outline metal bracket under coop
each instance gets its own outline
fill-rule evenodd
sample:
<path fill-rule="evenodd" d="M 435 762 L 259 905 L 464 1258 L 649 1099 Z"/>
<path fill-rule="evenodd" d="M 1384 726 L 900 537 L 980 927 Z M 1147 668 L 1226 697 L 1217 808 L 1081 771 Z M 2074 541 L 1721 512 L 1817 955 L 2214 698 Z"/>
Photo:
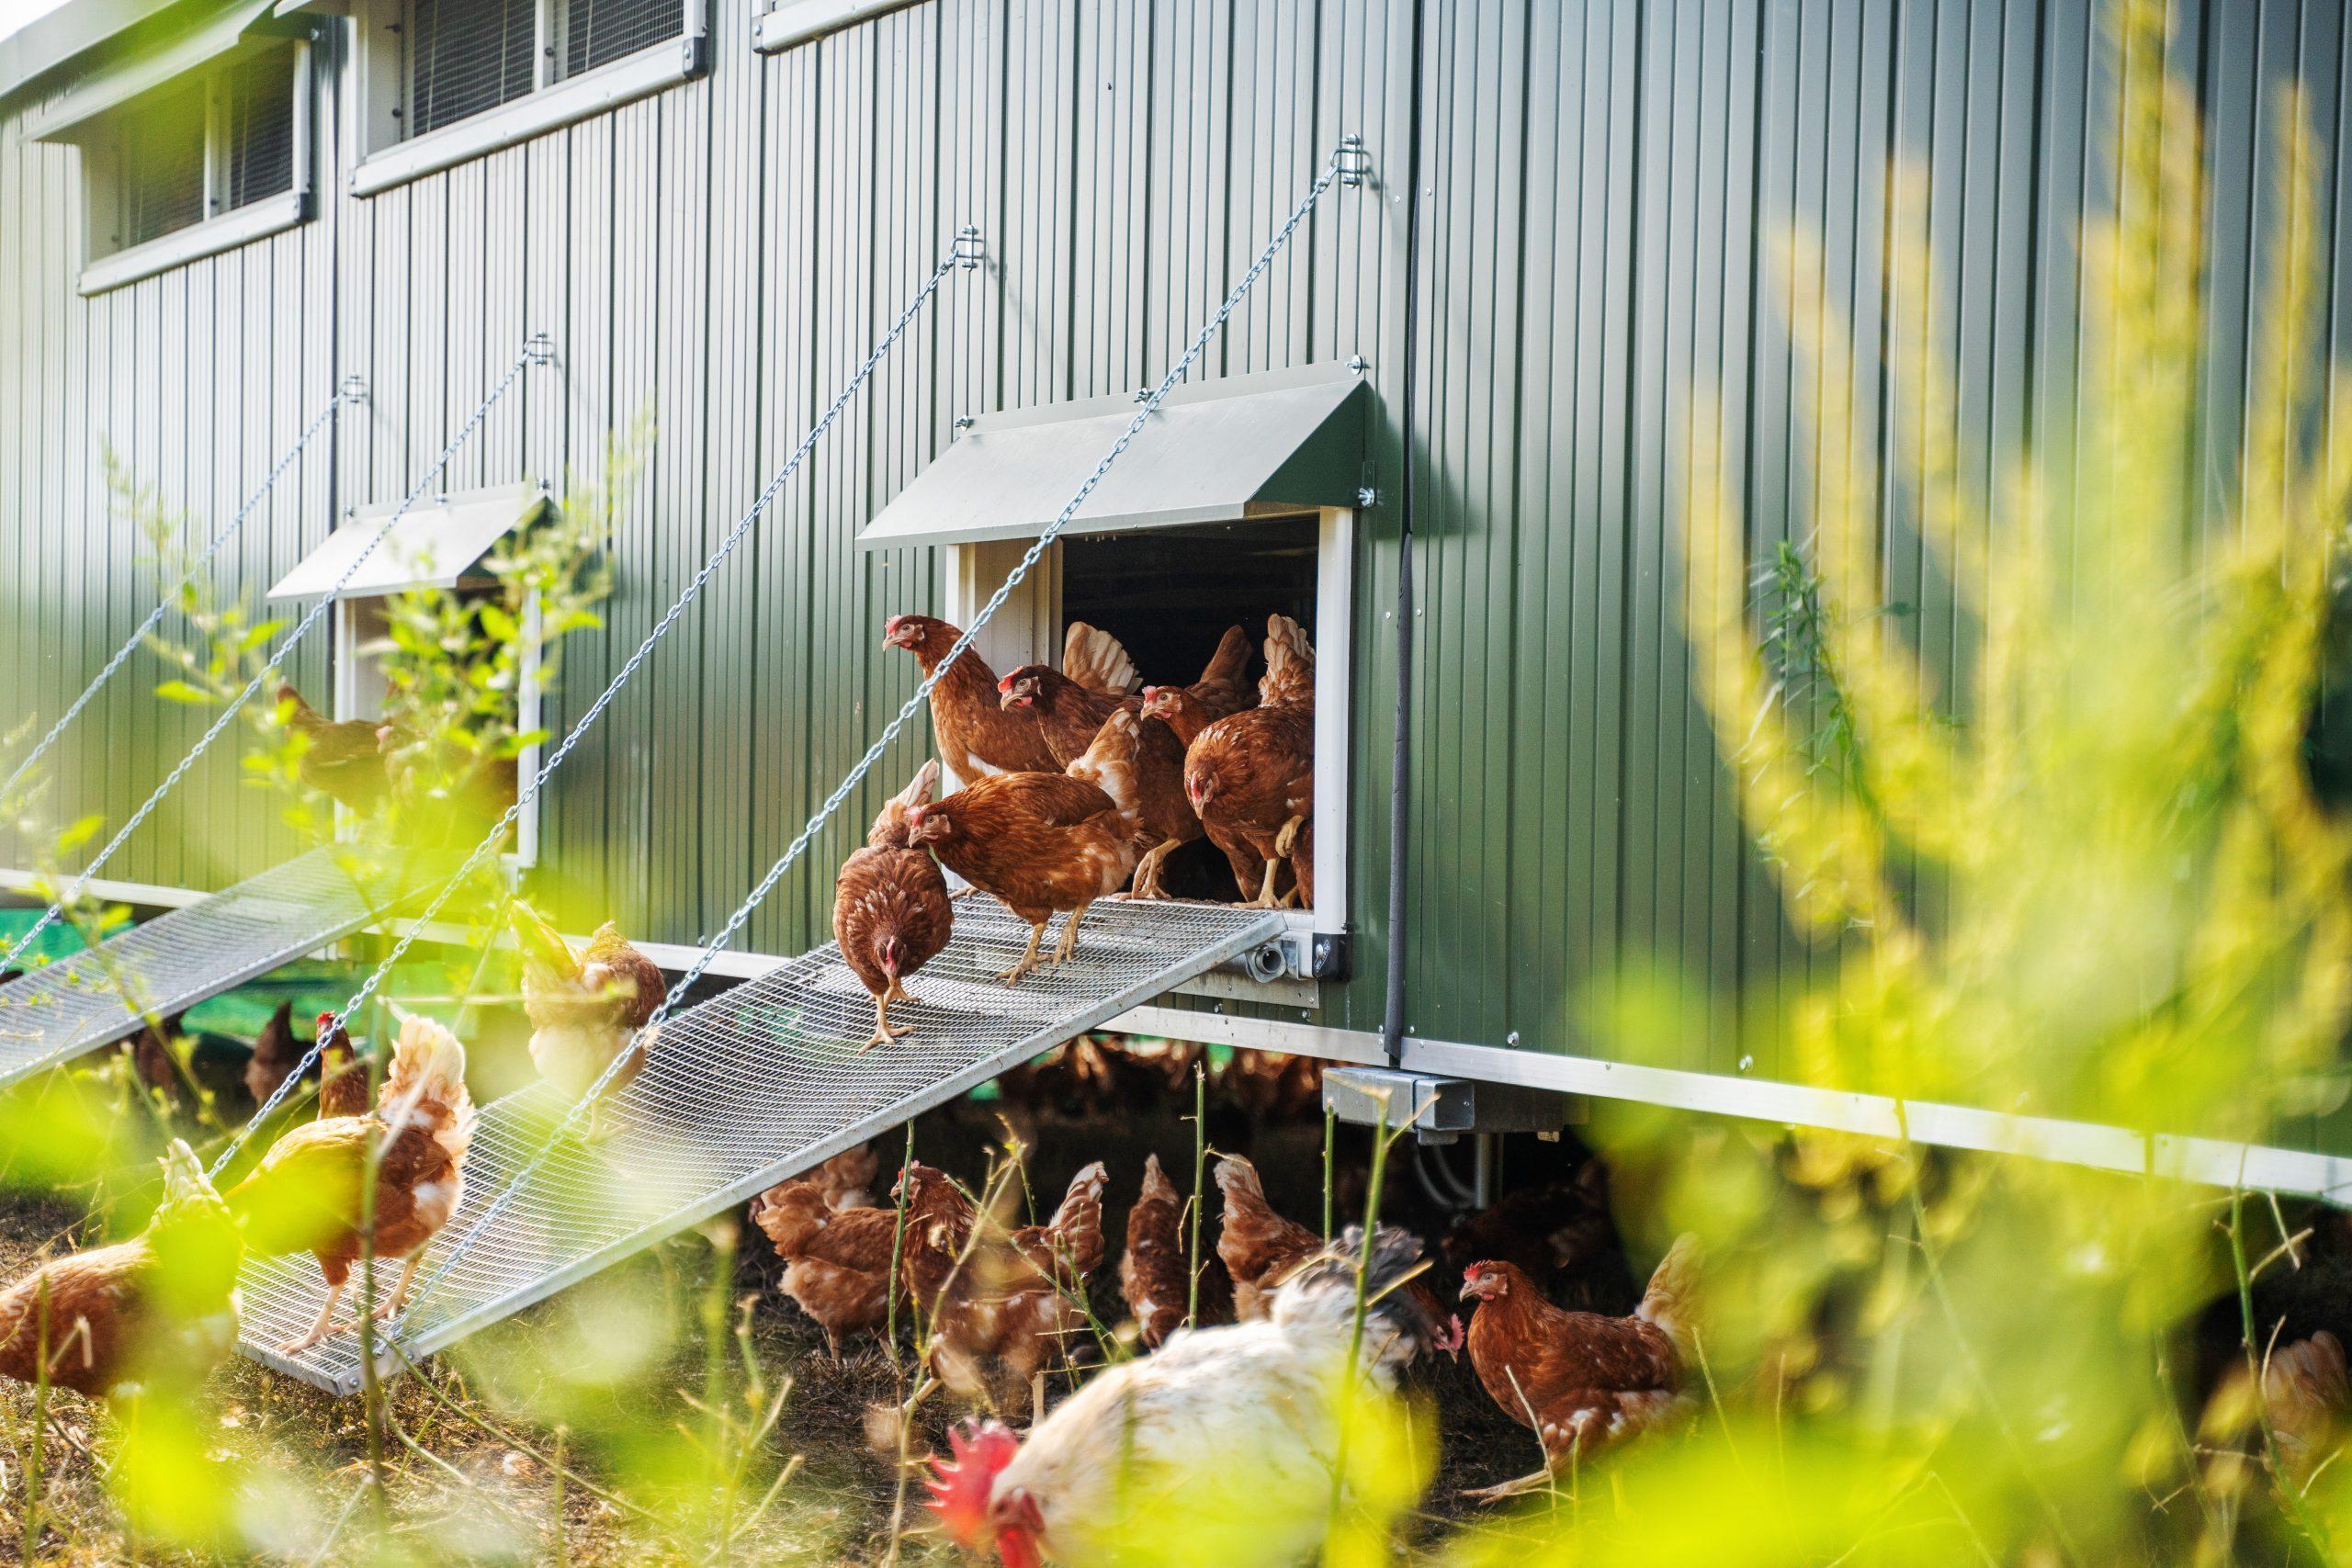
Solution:
<path fill-rule="evenodd" d="M 1420 1143 L 1445 1144 L 1461 1136 L 1511 1133 L 1554 1134 L 1577 1117 L 1571 1098 L 1555 1091 L 1375 1067 L 1351 1066 L 1328 1068 L 1323 1078 L 1323 1107 L 1340 1121 L 1361 1125 L 1410 1126 Z"/>

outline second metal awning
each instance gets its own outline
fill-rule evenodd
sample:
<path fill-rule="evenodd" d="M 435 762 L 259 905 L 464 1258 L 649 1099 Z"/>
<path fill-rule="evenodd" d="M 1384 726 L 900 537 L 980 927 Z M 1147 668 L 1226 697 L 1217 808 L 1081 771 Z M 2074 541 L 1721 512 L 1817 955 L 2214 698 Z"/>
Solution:
<path fill-rule="evenodd" d="M 526 483 L 469 492 L 446 494 L 399 515 L 384 537 L 341 591 L 348 598 L 385 595 L 417 588 L 450 588 L 473 580 L 480 561 L 509 534 L 534 523 L 550 503 L 546 489 Z M 307 597 L 328 593 L 398 508 L 391 503 L 358 509 L 268 592 L 271 601 Z"/>
<path fill-rule="evenodd" d="M 1217 380 L 1174 391 L 1077 513 L 1069 532 L 1080 535 L 1223 521 L 1354 505 L 1364 474 L 1369 395 L 1363 371 L 1333 363 Z M 1054 519 L 1134 417 L 1135 400 L 1124 396 L 1044 406 L 982 416 L 864 530 L 859 543 L 869 549 L 1035 537 Z"/>
<path fill-rule="evenodd" d="M 163 42 L 153 35 L 169 22 L 149 23 L 149 6 L 133 0 L 126 5 L 82 6 L 92 15 L 75 23 L 65 18 L 40 29 L 43 36 L 56 35 L 57 50 L 44 53 L 36 46 L 19 61 L 0 51 L 0 95 L 72 57 L 62 51 L 125 40 L 134 47 L 117 46 L 114 58 L 96 66 L 55 90 L 24 115 L 18 130 L 27 141 L 72 140 L 85 133 L 97 118 L 164 84 L 239 48 L 257 27 L 266 26 L 273 0 L 240 0 Z M 141 29 L 138 39 L 124 39 L 124 32 L 135 26 Z"/>

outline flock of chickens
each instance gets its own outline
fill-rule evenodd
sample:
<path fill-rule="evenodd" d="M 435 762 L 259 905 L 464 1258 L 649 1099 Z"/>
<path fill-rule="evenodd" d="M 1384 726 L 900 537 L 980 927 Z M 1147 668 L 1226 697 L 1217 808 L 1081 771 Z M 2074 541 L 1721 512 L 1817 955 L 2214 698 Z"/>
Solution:
<path fill-rule="evenodd" d="M 933 1487 L 944 1527 L 967 1547 L 995 1549 L 1007 1564 L 1101 1562 L 1091 1540 L 1114 1524 L 1109 1487 L 1136 1465 L 1191 1485 L 1238 1455 L 1308 1480 L 1315 1506 L 1291 1520 L 1280 1503 L 1252 1523 L 1283 1549 L 1249 1561 L 1290 1562 L 1315 1543 L 1284 1533 L 1320 1529 L 1332 1435 L 1320 1416 L 1353 1337 L 1361 1230 L 1332 1241 L 1273 1208 L 1250 1159 L 1222 1155 L 1213 1168 L 1223 1213 L 1194 1274 L 1188 1203 L 1153 1155 L 1147 1158 L 1115 1276 L 1143 1359 L 1114 1361 L 1049 1414 L 1044 1412 L 1044 1376 L 1092 1339 L 1088 1281 L 1105 1262 L 1106 1168 L 1098 1160 L 1077 1173 L 1049 1220 L 1023 1226 L 1001 1215 L 1004 1188 L 976 1194 L 935 1168 L 910 1162 L 893 1191 L 898 1206 L 875 1206 L 876 1154 L 858 1146 L 761 1195 L 750 1213 L 784 1263 L 782 1288 L 822 1330 L 836 1357 L 854 1337 L 913 1324 L 929 1370 L 949 1393 L 999 1411 L 1026 1396 L 1035 1421 L 1025 1439 L 993 1423 L 962 1431 Z M 1589 1192 L 1554 1189 L 1544 1195 L 1571 1212 L 1537 1219 L 1520 1202 L 1499 1205 L 1457 1226 L 1446 1251 L 1469 1257 L 1458 1295 L 1474 1308 L 1467 1334 L 1427 1283 L 1419 1238 L 1385 1225 L 1370 1246 L 1361 1374 L 1391 1389 L 1405 1368 L 1430 1354 L 1467 1352 L 1483 1387 L 1512 1418 L 1535 1430 L 1554 1465 L 1678 1419 L 1691 1407 L 1684 1389 L 1695 1258 L 1687 1237 L 1669 1252 L 1630 1315 L 1562 1309 L 1541 1283 Z M 1497 1499 L 1545 1484 L 1551 1467 L 1476 1495 Z M 1510 1257 L 1478 1255 L 1491 1242 Z"/>
<path fill-rule="evenodd" d="M 1153 1157 L 1129 1214 L 1116 1279 L 1146 1357 L 1112 1365 L 1047 1416 L 1042 1381 L 1093 1328 L 1087 1285 L 1105 1262 L 1105 1166 L 1087 1166 L 1044 1224 L 1016 1225 L 944 1171 L 910 1162 L 885 1207 L 874 1203 L 875 1154 L 855 1147 L 761 1195 L 750 1215 L 784 1261 L 783 1285 L 835 1348 L 895 1321 L 919 1325 L 927 1366 L 950 1393 L 1000 1411 L 1027 1393 L 1035 1422 L 1025 1439 L 995 1424 L 962 1434 L 933 1490 L 949 1533 L 1012 1564 L 1091 1560 L 1090 1532 L 1110 1528 L 1105 1444 L 1180 1472 L 1224 1461 L 1202 1424 L 1282 1468 L 1329 1474 L 1330 1382 L 1350 1367 L 1384 1387 L 1425 1354 L 1467 1351 L 1486 1389 L 1558 1458 L 1669 1420 L 1680 1410 L 1689 1249 L 1678 1246 L 1631 1316 L 1566 1311 L 1545 1299 L 1540 1256 L 1470 1257 L 1459 1297 L 1475 1304 L 1467 1335 L 1426 1281 L 1419 1240 L 1391 1226 L 1331 1241 L 1276 1212 L 1247 1158 L 1219 1157 L 1219 1233 L 1196 1278 L 1183 1197 Z M 838 880 L 834 927 L 843 956 L 876 1000 L 875 1045 L 903 1034 L 888 1011 L 953 929 L 943 865 L 1001 901 L 1032 927 L 1027 950 L 1002 979 L 1069 957 L 1087 908 L 1132 883 L 1136 897 L 1163 897 L 1167 856 L 1202 837 L 1223 852 L 1253 905 L 1312 899 L 1313 649 L 1295 622 L 1272 616 L 1255 689 L 1243 680 L 1251 649 L 1237 626 L 1189 687 L 1141 687 L 1116 640 L 1074 626 L 1060 671 L 1030 665 L 999 679 L 968 651 L 942 672 L 930 699 L 941 755 L 967 784 L 939 799 L 936 761 L 887 805 Z M 462 1043 L 437 1022 L 404 1017 L 379 1088 L 331 1015 L 322 1016 L 318 1116 L 285 1128 L 244 1178 L 216 1192 L 184 1142 L 164 1158 L 164 1200 L 141 1236 L 53 1259 L 0 1292 L 0 1373 L 101 1394 L 211 1363 L 236 1337 L 235 1280 L 243 1254 L 311 1253 L 328 1298 L 289 1355 L 351 1326 L 334 1318 L 364 1251 L 400 1269 L 377 1314 L 401 1310 L 425 1246 L 458 1209 L 474 1122 Z M 533 1063 L 560 1095 L 576 1100 L 602 1077 L 616 1089 L 643 1067 L 667 990 L 661 970 L 607 922 L 578 951 L 537 911 L 517 902 L 512 913 Z M 413 742 L 391 726 L 323 720 L 287 687 L 280 709 L 304 736 L 303 778 L 357 811 L 400 798 Z M 1196 1046 L 1115 1052 L 1085 1036 L 1006 1077 L 1007 1090 L 1115 1105 L 1143 1079 L 1172 1090 L 1200 1064 Z M 1317 1101 L 1315 1063 L 1249 1055 L 1224 1074 L 1238 1103 L 1260 1114 L 1298 1113 Z M 256 1042 L 244 1088 L 264 1101 L 303 1058 L 287 1005 Z M 961 634 L 931 617 L 895 616 L 885 636 L 935 673 Z M 175 1062 L 163 1039 L 142 1036 L 130 1047 L 142 1075 L 160 1086 Z M 1263 1537 L 1319 1530 L 1320 1505 Z M 1367 1331 L 1356 1336 L 1359 1263 L 1368 1282 Z M 1052 956 L 1039 954 L 1054 914 L 1068 917 Z M 1513 1218 L 1501 1207 L 1481 1219 L 1503 1240 Z M 502 780 L 478 770 L 487 813 Z"/>
<path fill-rule="evenodd" d="M 1229 627 L 1200 677 L 1188 686 L 1143 686 L 1117 639 L 1081 622 L 1069 627 L 1062 669 L 1029 664 L 999 678 L 972 649 L 950 659 L 963 633 L 935 617 L 901 614 L 886 623 L 885 644 L 911 652 L 933 684 L 929 700 L 940 756 L 965 786 L 938 800 L 939 762 L 931 762 L 880 812 L 865 846 L 845 863 L 837 880 L 833 927 L 842 957 L 876 1000 L 873 1046 L 904 1035 L 888 1019 L 908 977 L 947 946 L 954 913 L 942 867 L 997 898 L 1032 929 L 1024 953 L 999 977 L 1014 985 L 1040 964 L 1070 958 L 1087 909 L 1129 885 L 1136 897 L 1164 898 L 1167 857 L 1203 837 L 1224 852 L 1251 905 L 1312 902 L 1314 651 L 1303 629 L 1287 616 L 1271 615 L 1263 646 L 1266 670 L 1253 688 L 1245 679 L 1251 649 L 1240 626 Z M 1067 917 L 1049 959 L 1039 953 L 1055 914 Z"/>

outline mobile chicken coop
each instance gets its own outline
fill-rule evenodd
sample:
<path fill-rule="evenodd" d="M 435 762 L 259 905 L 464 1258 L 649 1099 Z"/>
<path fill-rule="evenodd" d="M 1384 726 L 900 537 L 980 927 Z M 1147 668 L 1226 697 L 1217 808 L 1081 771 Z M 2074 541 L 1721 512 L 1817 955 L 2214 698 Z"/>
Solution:
<path fill-rule="evenodd" d="M 672 1125 L 616 1155 L 661 1170 L 653 1205 L 553 1256 L 554 1211 L 522 1204 L 456 1272 L 427 1350 L 1058 1036 L 1097 1026 L 1309 1054 L 1446 1083 L 1434 1132 L 1526 1125 L 1526 1090 L 1611 1097 L 2326 1194 L 2352 1179 L 2343 1126 L 2315 1122 L 2301 1147 L 2244 1149 L 1975 1107 L 1894 1103 L 1796 1085 L 1720 1021 L 1694 1023 L 1678 1063 L 1614 1061 L 1578 1028 L 1580 994 L 1630 956 L 1673 964 L 1727 997 L 1810 963 L 1742 831 L 1683 640 L 1674 544 L 1691 388 L 1719 386 L 1757 558 L 1804 527 L 1805 396 L 1766 254 L 1784 225 L 1817 228 L 1859 338 L 1923 320 L 1884 265 L 1890 154 L 1923 162 L 1937 193 L 1927 235 L 1965 307 L 1939 327 L 1964 384 L 1961 443 L 1976 465 L 2038 439 L 2081 337 L 2072 223 L 2112 185 L 2102 132 L 2117 112 L 2091 0 L 1850 5 L 1638 0 L 73 0 L 0 46 L 0 645 L 12 723 L 67 716 L 159 596 L 106 486 L 106 456 L 202 520 L 245 519 L 209 570 L 307 612 L 290 677 L 365 712 L 369 596 L 465 574 L 612 432 L 650 408 L 660 433 L 612 553 L 618 588 L 602 630 L 573 640 L 543 717 L 563 761 L 519 806 L 532 886 L 570 916 L 616 916 L 666 964 L 752 982 L 669 1027 L 725 1060 L 759 986 L 800 986 L 828 931 L 831 870 L 931 746 L 920 709 L 804 847 L 795 842 L 919 682 L 881 629 L 907 611 L 968 625 L 995 670 L 1051 657 L 1073 619 L 1109 627 L 1155 681 L 1188 679 L 1225 626 L 1289 614 L 1317 642 L 1316 899 L 1305 911 L 1138 915 L 1084 980 L 946 1057 L 885 1051 L 790 1080 L 822 1116 Z M 129 677 L 102 685 L 47 753 L 55 799 L 129 829 L 90 886 L 161 916 L 124 939 L 184 1000 L 403 912 L 319 872 L 190 711 Z M 2300 82 L 2341 165 L 2352 165 L 2352 28 L 2333 6 L 2185 5 L 2177 42 L 2211 119 L 2217 441 L 2233 442 L 2275 86 Z M 1952 592 L 1891 520 L 1887 558 L 1934 660 L 1964 637 Z M 2352 303 L 2352 232 L 2331 209 L 2331 290 Z M 358 567 L 354 541 L 398 533 L 401 566 Z M 348 1347 L 297 1369 L 339 1386 L 354 1376 Z M 126 1013 L 75 1024 L 74 1049 L 128 1032 Z M 486 1152 L 510 1176 L 533 1157 L 521 1133 Z M 24 889 L 38 845 L 10 840 L 0 857 Z M 256 1316 L 299 1316 L 266 1278 Z"/>

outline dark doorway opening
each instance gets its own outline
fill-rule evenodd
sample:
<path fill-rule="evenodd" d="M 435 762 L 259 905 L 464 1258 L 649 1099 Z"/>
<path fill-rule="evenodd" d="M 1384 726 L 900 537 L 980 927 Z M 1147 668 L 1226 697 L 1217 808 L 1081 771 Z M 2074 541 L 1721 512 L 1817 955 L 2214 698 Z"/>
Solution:
<path fill-rule="evenodd" d="M 1239 625 L 1251 642 L 1250 681 L 1263 672 L 1262 645 L 1269 615 L 1287 615 L 1316 637 L 1318 524 L 1313 516 L 1210 525 L 1069 539 L 1062 544 L 1062 626 L 1054 628 L 1056 645 L 1070 622 L 1084 621 L 1119 638 L 1147 683 L 1185 684 L 1198 678 L 1228 626 Z M 1204 840 L 1195 840 L 1169 858 L 1165 885 L 1174 897 L 1231 901 L 1241 897 L 1225 858 Z"/>

